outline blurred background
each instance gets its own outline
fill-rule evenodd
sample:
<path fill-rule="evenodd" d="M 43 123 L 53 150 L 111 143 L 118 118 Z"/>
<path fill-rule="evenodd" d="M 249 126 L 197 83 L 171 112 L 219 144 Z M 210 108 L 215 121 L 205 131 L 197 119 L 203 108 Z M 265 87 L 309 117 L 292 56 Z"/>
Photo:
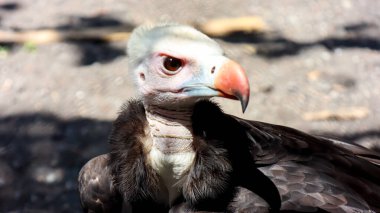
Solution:
<path fill-rule="evenodd" d="M 216 39 L 225 50 L 227 55 L 241 64 L 247 71 L 251 84 L 251 101 L 245 114 L 241 114 L 240 104 L 234 101 L 218 100 L 226 112 L 250 119 L 290 126 L 308 132 L 359 144 L 380 151 L 380 1 L 322 0 L 307 1 L 301 0 L 238 0 L 224 1 L 180 0 L 174 1 L 118 0 L 0 0 L 0 212 L 81 212 L 76 181 L 79 170 L 90 158 L 108 151 L 107 139 L 112 124 L 123 102 L 135 96 L 132 79 L 128 73 L 125 49 L 128 32 L 142 23 L 169 20 L 197 26 Z M 215 24 L 222 29 L 221 33 L 212 29 Z M 240 17 L 251 17 L 246 20 L 235 19 Z"/>

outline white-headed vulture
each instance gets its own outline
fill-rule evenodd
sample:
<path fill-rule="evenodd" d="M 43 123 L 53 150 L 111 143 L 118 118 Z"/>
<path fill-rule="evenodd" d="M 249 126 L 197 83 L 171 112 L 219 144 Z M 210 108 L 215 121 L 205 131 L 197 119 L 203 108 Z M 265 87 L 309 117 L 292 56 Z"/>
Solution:
<path fill-rule="evenodd" d="M 362 147 L 346 143 L 310 135 L 288 127 L 247 120 L 223 113 L 219 106 L 208 99 L 216 96 L 240 100 L 244 112 L 248 103 L 250 92 L 248 78 L 240 65 L 225 56 L 220 46 L 213 40 L 191 27 L 177 24 L 165 23 L 156 25 L 139 27 L 131 35 L 128 44 L 129 69 L 135 79 L 140 98 L 127 102 L 113 125 L 113 129 L 109 139 L 111 149 L 110 153 L 96 157 L 88 162 L 82 169 L 79 176 L 79 187 L 81 203 L 85 212 L 195 212 L 199 211 L 222 212 L 380 212 L 380 156 Z"/>

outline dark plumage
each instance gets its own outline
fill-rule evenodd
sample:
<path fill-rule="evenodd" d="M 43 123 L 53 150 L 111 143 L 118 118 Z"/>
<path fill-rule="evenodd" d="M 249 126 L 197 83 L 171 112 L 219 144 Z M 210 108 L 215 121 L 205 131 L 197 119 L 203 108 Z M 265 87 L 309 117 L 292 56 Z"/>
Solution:
<path fill-rule="evenodd" d="M 380 189 L 380 169 L 378 164 L 380 157 L 364 148 L 312 136 L 290 128 L 253 121 L 248 121 L 225 114 L 212 102 L 202 101 L 195 105 L 192 117 L 195 139 L 196 160 L 182 186 L 182 196 L 172 208 L 171 212 L 182 212 L 195 209 L 214 211 L 249 212 L 275 210 L 279 208 L 278 192 L 281 196 L 282 210 L 312 211 L 323 210 L 330 212 L 349 212 L 374 210 L 380 211 L 380 197 L 377 193 Z M 114 212 L 112 208 L 119 209 L 124 201 L 128 201 L 134 212 L 169 212 L 169 207 L 155 201 L 158 191 L 158 176 L 145 159 L 150 146 L 145 143 L 149 138 L 145 131 L 146 125 L 145 111 L 141 102 L 133 101 L 127 105 L 114 123 L 114 128 L 110 138 L 111 150 L 109 157 L 102 155 L 90 161 L 81 171 L 80 180 L 81 199 L 85 209 L 101 209 L 105 212 Z M 87 173 L 96 171 L 99 181 L 89 184 Z M 124 209 L 129 206 L 124 203 Z"/>
<path fill-rule="evenodd" d="M 236 134 L 244 134 L 241 139 L 245 141 L 248 146 L 244 149 L 249 150 L 255 164 L 266 176 L 270 178 L 279 190 L 282 201 L 282 209 L 306 211 L 321 209 L 331 212 L 352 212 L 372 209 L 378 211 L 380 207 L 380 196 L 377 192 L 380 188 L 380 170 L 379 163 L 380 157 L 375 153 L 358 146 L 317 137 L 307 134 L 291 128 L 254 121 L 250 121 L 230 116 L 222 113 L 213 105 L 207 102 L 198 104 L 194 114 L 199 114 L 198 124 L 203 123 L 205 129 L 215 133 L 214 137 L 225 138 L 230 133 L 232 138 L 236 138 Z M 200 119 L 207 115 L 208 119 Z M 230 126 L 234 127 L 232 132 Z"/>
<path fill-rule="evenodd" d="M 79 177 L 79 190 L 81 198 L 81 203 L 84 212 L 121 212 L 123 200 L 122 196 L 118 193 L 113 181 L 113 174 L 110 167 L 109 156 L 107 155 L 101 155 L 89 161 L 81 170 Z"/>

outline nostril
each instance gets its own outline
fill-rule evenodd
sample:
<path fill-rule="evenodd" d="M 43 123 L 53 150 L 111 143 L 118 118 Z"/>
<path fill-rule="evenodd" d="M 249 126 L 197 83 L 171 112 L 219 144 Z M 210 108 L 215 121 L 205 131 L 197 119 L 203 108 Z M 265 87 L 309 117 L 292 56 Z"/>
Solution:
<path fill-rule="evenodd" d="M 145 76 L 144 73 L 140 73 L 140 79 L 144 81 L 145 80 Z"/>
<path fill-rule="evenodd" d="M 213 66 L 211 70 L 212 75 L 215 71 L 215 66 Z"/>

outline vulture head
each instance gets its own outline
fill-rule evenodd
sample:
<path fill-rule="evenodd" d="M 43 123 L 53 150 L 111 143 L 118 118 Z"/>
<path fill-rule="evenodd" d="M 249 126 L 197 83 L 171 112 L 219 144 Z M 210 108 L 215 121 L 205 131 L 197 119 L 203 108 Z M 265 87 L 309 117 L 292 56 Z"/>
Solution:
<path fill-rule="evenodd" d="M 197 99 L 203 99 L 217 96 L 227 98 L 240 100 L 244 112 L 248 104 L 250 91 L 248 79 L 244 71 L 240 65 L 225 56 L 220 46 L 213 40 L 204 34 L 191 27 L 177 24 L 160 24 L 151 26 L 143 26 L 136 29 L 132 34 L 128 43 L 127 53 L 129 58 L 129 68 L 135 77 L 138 90 L 140 94 L 143 98 L 144 104 L 162 106 L 166 107 L 170 106 L 174 107 L 190 105 L 196 102 Z"/>

